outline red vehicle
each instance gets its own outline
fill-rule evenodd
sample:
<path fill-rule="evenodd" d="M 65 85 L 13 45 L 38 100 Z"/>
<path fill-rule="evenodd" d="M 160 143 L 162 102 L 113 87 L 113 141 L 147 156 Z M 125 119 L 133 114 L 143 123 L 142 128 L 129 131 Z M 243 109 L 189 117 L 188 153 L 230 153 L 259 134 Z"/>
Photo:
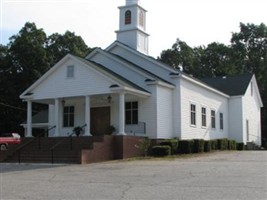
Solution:
<path fill-rule="evenodd" d="M 20 144 L 21 141 L 20 136 L 18 133 L 3 133 L 5 134 L 1 134 L 0 137 L 0 150 L 7 150 L 9 144 Z"/>

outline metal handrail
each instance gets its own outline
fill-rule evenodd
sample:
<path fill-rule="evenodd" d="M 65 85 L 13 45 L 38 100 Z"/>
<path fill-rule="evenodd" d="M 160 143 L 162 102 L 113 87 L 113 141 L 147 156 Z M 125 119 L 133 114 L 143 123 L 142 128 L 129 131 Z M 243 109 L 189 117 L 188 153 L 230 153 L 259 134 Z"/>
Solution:
<path fill-rule="evenodd" d="M 21 150 L 33 142 L 38 138 L 36 137 L 34 138 L 33 138 L 26 143 L 20 146 L 14 151 L 12 155 L 9 155 L 9 157 L 16 154 L 17 152 L 18 154 L 18 163 L 21 163 Z"/>
<path fill-rule="evenodd" d="M 56 125 L 53 126 L 47 129 L 47 136 L 49 136 L 49 133 L 51 130 L 56 128 Z"/>
<path fill-rule="evenodd" d="M 51 154 L 51 162 L 53 165 L 54 161 L 54 152 L 55 148 L 59 146 L 59 145 L 63 143 L 63 141 L 64 141 L 68 138 L 70 138 L 70 148 L 72 151 L 72 145 L 73 147 L 72 142 L 72 137 L 75 133 L 73 130 L 72 132 L 67 138 L 65 137 L 57 143 L 52 147 L 50 148 Z M 81 126 L 82 129 L 87 126 L 87 124 L 83 124 L 85 125 Z"/>

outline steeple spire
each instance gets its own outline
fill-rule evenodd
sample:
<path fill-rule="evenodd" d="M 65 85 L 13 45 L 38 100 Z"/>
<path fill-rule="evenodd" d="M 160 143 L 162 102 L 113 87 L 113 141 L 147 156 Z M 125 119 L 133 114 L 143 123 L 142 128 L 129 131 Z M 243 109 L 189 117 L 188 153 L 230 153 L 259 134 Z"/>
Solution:
<path fill-rule="evenodd" d="M 149 36 L 146 32 L 146 13 L 147 11 L 139 5 L 140 1 L 141 0 L 126 0 L 126 5 L 124 6 L 119 7 L 120 11 L 120 26 L 118 31 L 116 31 L 117 35 L 117 40 L 122 43 L 131 47 L 132 48 L 145 54 L 148 54 L 148 36 Z"/>

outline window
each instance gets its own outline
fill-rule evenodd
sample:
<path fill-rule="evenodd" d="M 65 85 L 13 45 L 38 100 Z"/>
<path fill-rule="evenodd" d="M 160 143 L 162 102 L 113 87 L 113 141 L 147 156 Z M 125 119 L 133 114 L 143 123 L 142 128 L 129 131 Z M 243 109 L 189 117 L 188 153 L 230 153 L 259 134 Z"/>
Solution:
<path fill-rule="evenodd" d="M 224 122 L 223 117 L 223 113 L 220 113 L 220 129 L 223 130 L 224 128 L 224 123 L 223 120 Z"/>
<path fill-rule="evenodd" d="M 140 11 L 139 16 L 139 25 L 143 27 L 144 25 L 144 12 L 142 11 Z"/>
<path fill-rule="evenodd" d="M 126 102 L 125 107 L 125 118 L 126 124 L 130 125 L 131 124 L 138 124 L 138 102 Z"/>
<path fill-rule="evenodd" d="M 215 110 L 211 110 L 211 126 L 212 128 L 216 128 L 216 121 Z"/>
<path fill-rule="evenodd" d="M 196 123 L 196 105 L 192 104 L 190 105 L 191 119 L 191 125 L 194 125 L 195 127 Z"/>
<path fill-rule="evenodd" d="M 206 127 L 206 108 L 202 107 L 201 111 L 202 109 L 202 127 Z"/>
<path fill-rule="evenodd" d="M 131 11 L 129 10 L 128 9 L 125 13 L 125 22 L 126 26 L 127 24 L 131 24 Z"/>
<path fill-rule="evenodd" d="M 74 106 L 66 106 L 64 107 L 63 120 L 63 127 L 73 127 L 74 125 Z"/>
<path fill-rule="evenodd" d="M 67 78 L 73 78 L 74 76 L 74 66 L 67 66 Z"/>

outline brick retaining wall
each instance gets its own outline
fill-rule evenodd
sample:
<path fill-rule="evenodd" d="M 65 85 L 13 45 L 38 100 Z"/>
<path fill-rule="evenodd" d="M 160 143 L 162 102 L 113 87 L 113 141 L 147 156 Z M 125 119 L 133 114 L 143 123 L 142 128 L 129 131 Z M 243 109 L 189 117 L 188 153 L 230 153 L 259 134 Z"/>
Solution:
<path fill-rule="evenodd" d="M 87 150 L 82 150 L 81 153 L 81 159 L 80 163 L 83 164 L 98 162 L 111 160 L 118 159 L 122 159 L 134 157 L 143 156 L 144 152 L 140 150 L 135 147 L 135 145 L 140 142 L 138 141 L 142 138 L 141 137 L 131 136 L 118 136 L 114 135 L 108 136 L 110 135 L 105 135 L 103 141 L 101 142 L 95 142 L 93 146 L 93 149 Z"/>

